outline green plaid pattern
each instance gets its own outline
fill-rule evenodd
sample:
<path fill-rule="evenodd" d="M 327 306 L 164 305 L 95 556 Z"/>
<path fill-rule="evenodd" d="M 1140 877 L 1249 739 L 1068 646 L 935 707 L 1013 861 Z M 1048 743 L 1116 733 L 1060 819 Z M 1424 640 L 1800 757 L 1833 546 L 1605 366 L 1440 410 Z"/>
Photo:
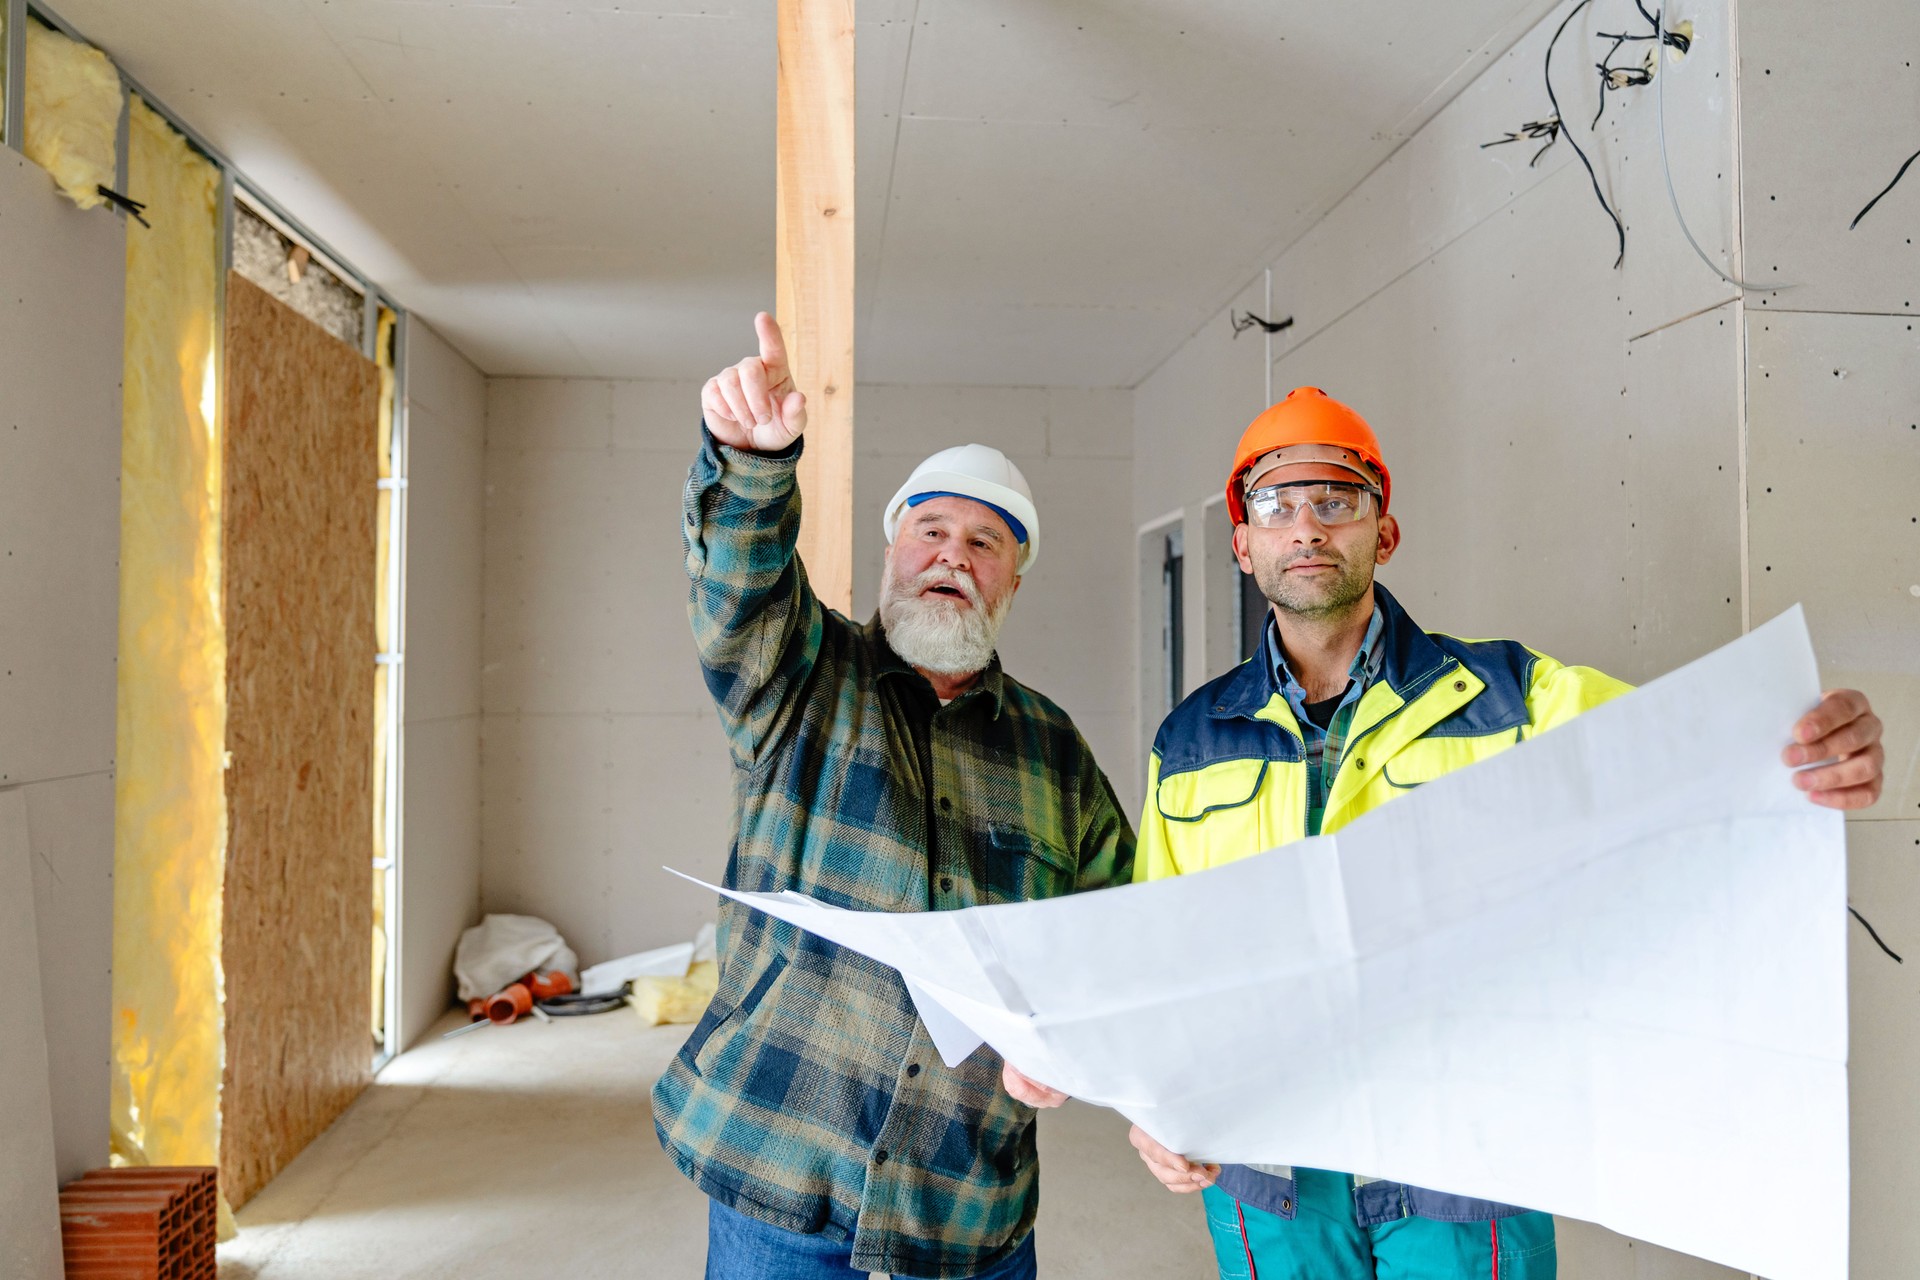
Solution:
<path fill-rule="evenodd" d="M 1307 799 L 1306 832 L 1309 836 L 1320 834 L 1332 774 L 1341 760 L 1356 709 L 1368 686 L 1378 677 L 1384 660 L 1384 647 L 1379 643 L 1384 629 L 1383 611 L 1376 608 L 1361 646 L 1350 666 L 1350 684 L 1324 731 L 1307 718 L 1305 691 L 1288 669 L 1274 618 L 1269 613 L 1264 638 L 1266 657 L 1298 723 L 1305 754 L 1307 773 Z M 1333 769 L 1324 766 L 1330 759 Z"/>
<path fill-rule="evenodd" d="M 942 708 L 930 685 L 889 649 L 877 619 L 858 626 L 819 603 L 794 552 L 801 514 L 794 473 L 799 450 L 763 456 L 720 446 L 709 436 L 689 475 L 684 504 L 691 621 L 706 682 L 720 712 L 734 761 L 735 828 L 725 882 L 744 891 L 796 890 L 846 909 L 916 911 L 1031 899 L 1128 882 L 1135 838 L 1087 745 L 1063 710 L 991 665 L 974 688 Z M 721 908 L 721 968 L 718 993 L 652 1094 L 662 1146 L 704 1191 L 735 1210 L 782 1227 L 852 1241 L 855 1268 L 933 1278 L 966 1277 L 1004 1258 L 1031 1230 L 1038 1202 L 1034 1112 L 1003 1092 L 1000 1058 L 983 1048 L 953 1070 L 943 1065 L 895 971 L 726 899 Z"/>

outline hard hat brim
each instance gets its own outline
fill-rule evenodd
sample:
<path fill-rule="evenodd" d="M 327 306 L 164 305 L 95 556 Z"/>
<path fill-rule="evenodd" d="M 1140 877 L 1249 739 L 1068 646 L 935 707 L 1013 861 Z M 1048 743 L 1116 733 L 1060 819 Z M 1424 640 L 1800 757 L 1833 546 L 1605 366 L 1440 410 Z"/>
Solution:
<path fill-rule="evenodd" d="M 1010 487 L 957 471 L 935 470 L 916 473 L 896 493 L 889 503 L 884 516 L 884 529 L 889 545 L 894 541 L 900 521 L 912 497 L 922 494 L 944 492 L 970 499 L 987 506 L 1004 508 L 1025 526 L 1028 536 L 1021 549 L 1017 572 L 1025 573 L 1037 557 L 1038 531 L 1038 515 L 1033 503 L 1027 496 Z"/>

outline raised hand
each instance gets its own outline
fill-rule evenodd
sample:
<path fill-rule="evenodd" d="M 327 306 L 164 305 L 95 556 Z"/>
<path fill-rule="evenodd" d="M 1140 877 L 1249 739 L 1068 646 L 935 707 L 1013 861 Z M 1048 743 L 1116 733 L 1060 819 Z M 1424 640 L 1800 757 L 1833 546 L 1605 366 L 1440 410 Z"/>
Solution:
<path fill-rule="evenodd" d="M 760 354 L 742 360 L 707 381 L 702 392 L 702 409 L 706 427 L 724 445 L 759 452 L 774 452 L 787 448 L 803 432 L 806 422 L 805 397 L 794 386 L 783 336 L 774 317 L 762 311 L 754 317 Z"/>

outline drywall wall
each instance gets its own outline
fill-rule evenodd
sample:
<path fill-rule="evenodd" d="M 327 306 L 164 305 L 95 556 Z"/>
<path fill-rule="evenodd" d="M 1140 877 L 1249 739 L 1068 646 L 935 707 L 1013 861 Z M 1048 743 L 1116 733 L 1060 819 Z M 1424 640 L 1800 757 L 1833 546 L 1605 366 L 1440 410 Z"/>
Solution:
<path fill-rule="evenodd" d="M 0 253 L 0 524 L 0 790 L 18 789 L 25 801 L 58 1174 L 63 1182 L 107 1161 L 111 989 L 115 655 L 118 584 L 120 397 L 125 240 L 118 218 L 102 209 L 83 213 L 58 196 L 44 171 L 11 152 L 0 152 L 0 243 L 25 251 Z"/>
<path fill-rule="evenodd" d="M 1920 180 L 1913 171 L 1852 228 L 1854 218 L 1920 144 L 1920 7 L 1878 0 L 1821 11 L 1817 39 L 1808 39 L 1805 9 L 1777 0 L 1739 0 L 1743 275 L 1792 285 L 1744 307 L 1749 599 L 1756 622 L 1797 601 L 1805 603 L 1827 683 L 1865 688 L 1886 723 L 1887 790 L 1880 804 L 1849 822 L 1850 899 L 1909 962 L 1896 966 L 1855 928 L 1851 946 L 1852 1274 L 1863 1278 L 1901 1274 L 1920 1253 L 1920 1220 L 1905 1207 L 1919 1167 L 1920 1111 L 1913 1106 L 1913 1064 L 1920 1055 L 1920 878 L 1920 513 Z M 1809 501 L 1833 491 L 1846 494 L 1844 518 L 1811 524 Z"/>
<path fill-rule="evenodd" d="M 1689 56 L 1664 62 L 1666 129 L 1676 195 L 1703 250 L 1728 274 L 1796 287 L 1742 295 L 1694 256 L 1668 203 L 1654 88 L 1618 92 L 1593 133 L 1595 31 L 1634 29 L 1626 0 L 1599 0 L 1570 25 L 1555 53 L 1555 88 L 1627 226 L 1627 258 L 1614 270 L 1615 235 L 1565 137 L 1530 166 L 1539 143 L 1479 145 L 1550 114 L 1540 76 L 1547 43 L 1572 6 L 1560 6 L 1271 265 L 1274 311 L 1296 323 L 1273 341 L 1272 393 L 1319 384 L 1367 413 L 1384 441 L 1407 543 L 1382 577 L 1427 626 L 1474 635 L 1515 635 L 1547 651 L 1641 681 L 1689 660 L 1797 601 L 1806 603 L 1829 683 L 1864 687 L 1888 722 L 1888 796 L 1850 829 L 1855 900 L 1895 943 L 1918 940 L 1920 787 L 1920 509 L 1920 359 L 1910 303 L 1920 303 L 1920 261 L 1909 246 L 1917 189 L 1849 235 L 1846 224 L 1915 144 L 1900 145 L 1920 99 L 1920 11 L 1882 3 L 1855 6 L 1817 41 L 1806 40 L 1805 13 L 1777 0 L 1717 0 L 1670 15 L 1695 24 Z M 1907 1082 L 1920 1039 L 1920 985 L 1859 936 L 1853 944 L 1854 1275 L 1892 1275 L 1920 1248 L 1920 1226 L 1899 1208 L 1920 1136 Z M 1183 515 L 1190 566 L 1226 466 L 1238 433 L 1262 404 L 1258 362 L 1234 346 L 1225 311 L 1136 389 L 1135 514 L 1139 522 Z M 1560 1233 L 1564 1273 L 1586 1277 L 1715 1277 L 1728 1272 L 1575 1222 Z M 1188 655 L 1214 650 L 1221 613 L 1189 602 Z M 1836 489 L 1847 494 L 1845 519 L 1809 526 L 1807 499 Z M 1144 661 L 1155 586 L 1142 579 L 1136 611 Z M 1237 306 L 1265 290 L 1257 275 Z"/>
<path fill-rule="evenodd" d="M 480 768 L 483 485 L 486 391 L 481 373 L 425 323 L 409 318 L 405 338 L 407 504 L 403 806 L 398 948 L 401 1048 L 417 1040 L 453 999 L 451 964 L 458 936 L 479 917 L 481 777 Z"/>
<path fill-rule="evenodd" d="M 486 910 L 526 911 L 553 920 L 587 961 L 687 937 L 711 911 L 711 896 L 663 875 L 663 863 L 713 879 L 724 869 L 731 811 L 729 758 L 698 669 L 687 624 L 680 496 L 698 441 L 697 383 L 496 379 L 489 382 L 485 543 L 483 897 Z M 1065 705 L 1120 784 L 1131 734 L 1131 644 L 1125 625 L 1130 548 L 1131 396 L 1117 391 L 860 385 L 855 484 L 855 601 L 860 617 L 869 616 L 878 593 L 881 507 L 919 460 L 939 447 L 974 440 L 1007 450 L 1033 484 L 1045 531 L 1042 553 L 1013 610 L 1001 644 L 1008 671 Z"/>
<path fill-rule="evenodd" d="M 0 1128 L 9 1138 L 0 1161 L 0 1265 L 7 1275 L 29 1280 L 57 1280 L 63 1270 L 46 1031 L 40 999 L 28 999 L 13 1011 L 8 1035 L 0 1039 Z M 0 965 L 36 994 L 40 986 L 39 931 L 32 889 L 31 854 L 24 800 L 19 790 L 0 790 Z"/>

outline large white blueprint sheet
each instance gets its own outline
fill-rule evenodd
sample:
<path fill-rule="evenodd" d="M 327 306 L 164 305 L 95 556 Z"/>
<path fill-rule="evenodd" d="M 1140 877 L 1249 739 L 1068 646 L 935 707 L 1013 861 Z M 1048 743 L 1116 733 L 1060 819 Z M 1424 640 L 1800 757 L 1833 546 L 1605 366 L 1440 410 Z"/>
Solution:
<path fill-rule="evenodd" d="M 1197 1158 L 1338 1169 L 1557 1212 L 1777 1280 L 1840 1280 L 1847 1275 L 1848 1143 L 1844 832 L 1841 815 L 1811 806 L 1778 759 L 1793 723 L 1819 699 L 1815 662 L 1798 608 L 1716 653 L 1492 760 L 1425 786 L 1341 830 L 1201 874 L 1060 899 L 932 913 L 850 913 L 789 893 L 727 895 L 899 969 L 943 1055 L 955 1062 L 984 1040 L 1030 1076 L 1123 1113 L 1168 1146 Z"/>

